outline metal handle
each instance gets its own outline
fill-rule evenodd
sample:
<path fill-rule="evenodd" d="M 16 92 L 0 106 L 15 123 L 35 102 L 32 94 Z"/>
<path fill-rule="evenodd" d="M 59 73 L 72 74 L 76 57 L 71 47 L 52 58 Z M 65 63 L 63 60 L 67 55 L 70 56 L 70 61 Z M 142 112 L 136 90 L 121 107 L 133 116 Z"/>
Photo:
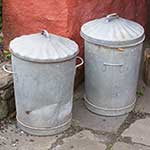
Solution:
<path fill-rule="evenodd" d="M 107 69 L 107 65 L 109 67 L 120 67 L 120 73 L 124 72 L 123 71 L 123 65 L 125 64 L 117 64 L 107 63 L 103 63 L 104 67 L 103 66 L 103 71 L 104 73 Z"/>
<path fill-rule="evenodd" d="M 76 69 L 77 68 L 83 65 L 84 63 L 84 61 L 81 57 L 77 56 L 77 60 L 78 59 L 82 62 L 80 64 L 76 65 Z"/>
<path fill-rule="evenodd" d="M 2 66 L 2 69 L 7 73 L 14 74 L 14 72 L 8 70 L 7 67 L 11 67 L 11 65 L 10 64 L 6 64 Z"/>
<path fill-rule="evenodd" d="M 111 20 L 112 20 L 120 18 L 118 17 L 120 16 L 116 13 L 114 13 L 107 15 L 106 18 L 109 23 Z"/>
<path fill-rule="evenodd" d="M 51 37 L 50 36 L 47 30 L 44 30 L 40 33 L 43 35 L 47 38 Z"/>
<path fill-rule="evenodd" d="M 120 67 L 124 65 L 122 64 L 116 64 L 108 63 L 104 63 L 105 66 L 116 66 Z"/>

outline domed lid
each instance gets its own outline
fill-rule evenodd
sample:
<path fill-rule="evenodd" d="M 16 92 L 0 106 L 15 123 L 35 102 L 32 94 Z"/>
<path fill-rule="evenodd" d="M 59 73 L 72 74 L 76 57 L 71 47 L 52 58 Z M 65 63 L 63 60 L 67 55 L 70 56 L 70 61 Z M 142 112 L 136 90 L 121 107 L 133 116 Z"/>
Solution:
<path fill-rule="evenodd" d="M 59 62 L 65 60 L 71 59 L 72 58 L 78 54 L 78 45 L 73 41 L 67 38 L 66 38 L 52 34 L 50 34 L 45 30 L 41 32 L 43 33 L 32 34 L 30 35 L 26 35 L 16 38 L 10 42 L 9 48 L 13 55 L 15 55 L 15 56 L 25 60 L 37 62 Z"/>
<path fill-rule="evenodd" d="M 141 42 L 145 39 L 144 30 L 144 29 L 141 25 L 137 23 L 120 17 L 115 13 L 113 14 L 111 14 L 103 18 L 90 21 L 84 24 L 81 29 L 81 35 L 86 41 L 100 45 L 111 47 L 121 47 L 132 46 L 137 44 Z"/>

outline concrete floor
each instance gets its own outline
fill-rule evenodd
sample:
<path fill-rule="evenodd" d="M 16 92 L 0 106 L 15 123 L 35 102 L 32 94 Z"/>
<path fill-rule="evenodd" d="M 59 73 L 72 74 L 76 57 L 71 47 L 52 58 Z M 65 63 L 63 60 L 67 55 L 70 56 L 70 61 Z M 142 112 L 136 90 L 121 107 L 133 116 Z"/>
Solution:
<path fill-rule="evenodd" d="M 99 116 L 90 112 L 86 109 L 84 105 L 83 94 L 84 93 L 82 84 L 75 92 L 74 99 L 73 118 L 72 125 L 69 129 L 61 134 L 53 136 L 41 137 L 32 136 L 25 133 L 19 129 L 16 128 L 16 121 L 14 120 L 0 122 L 0 150 L 150 150 L 150 88 L 146 87 L 142 82 L 142 87 L 145 87 L 144 95 L 138 98 L 137 104 L 134 111 L 130 114 L 118 117 L 109 117 Z"/>

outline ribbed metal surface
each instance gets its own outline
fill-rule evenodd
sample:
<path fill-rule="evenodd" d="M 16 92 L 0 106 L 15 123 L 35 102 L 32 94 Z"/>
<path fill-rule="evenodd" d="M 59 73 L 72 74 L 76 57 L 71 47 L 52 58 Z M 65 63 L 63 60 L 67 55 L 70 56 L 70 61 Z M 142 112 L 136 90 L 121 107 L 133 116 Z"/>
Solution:
<path fill-rule="evenodd" d="M 144 33 L 144 29 L 141 25 L 137 23 L 120 17 L 116 14 L 111 14 L 113 15 L 109 15 L 103 18 L 90 21 L 84 24 L 81 29 L 81 36 L 86 40 L 93 43 L 105 46 L 112 47 L 121 47 L 132 46 L 140 43 L 144 40 L 145 36 Z"/>
<path fill-rule="evenodd" d="M 71 123 L 72 115 L 72 103 L 73 95 L 74 79 L 76 68 L 83 64 L 83 60 L 79 57 L 76 57 L 78 50 L 78 45 L 74 42 L 68 39 L 58 36 L 50 34 L 46 31 L 43 31 L 41 35 L 41 33 L 23 36 L 22 36 L 11 41 L 10 46 L 13 55 L 12 58 L 12 64 L 14 81 L 15 97 L 16 101 L 17 117 L 17 123 L 20 128 L 26 132 L 35 135 L 50 135 L 54 134 L 59 133 L 70 127 Z M 80 59 L 81 63 L 76 66 L 76 58 Z M 3 68 L 8 72 L 5 67 Z"/>
<path fill-rule="evenodd" d="M 136 100 L 136 91 L 138 80 L 140 64 L 142 52 L 142 48 L 144 37 L 144 31 L 143 27 L 136 23 L 119 17 L 117 14 L 111 14 L 106 17 L 89 22 L 82 26 L 81 31 L 81 35 L 85 40 L 85 102 L 88 109 L 93 112 L 101 115 L 112 116 L 116 116 L 124 114 L 130 112 L 134 107 Z"/>
<path fill-rule="evenodd" d="M 18 124 L 20 128 L 28 133 L 35 135 L 50 135 L 62 132 L 69 127 L 71 123 L 72 113 L 72 108 L 73 90 L 75 71 L 75 65 L 76 59 L 74 58 L 68 61 L 60 63 L 45 64 L 41 63 L 37 63 L 25 61 L 14 56 L 13 55 L 12 60 L 14 76 L 14 80 L 15 96 L 17 112 L 17 118 Z"/>
<path fill-rule="evenodd" d="M 10 44 L 9 48 L 13 55 L 22 59 L 35 62 L 55 62 L 67 60 L 72 58 L 78 54 L 78 45 L 73 41 L 67 38 L 66 38 L 52 34 L 49 34 L 46 30 L 45 32 L 47 32 L 44 34 L 40 33 L 28 35 L 24 35 L 20 37 L 18 37 L 11 41 Z"/>
<path fill-rule="evenodd" d="M 139 71 L 141 56 L 142 48 L 142 44 L 133 47 L 127 48 L 123 51 L 125 52 L 120 52 L 116 49 L 108 48 L 89 43 L 90 42 L 85 42 L 85 96 L 86 106 L 92 111 L 98 114 L 109 116 L 115 116 L 124 114 L 130 112 L 134 107 L 136 100 L 136 90 L 138 81 Z"/>

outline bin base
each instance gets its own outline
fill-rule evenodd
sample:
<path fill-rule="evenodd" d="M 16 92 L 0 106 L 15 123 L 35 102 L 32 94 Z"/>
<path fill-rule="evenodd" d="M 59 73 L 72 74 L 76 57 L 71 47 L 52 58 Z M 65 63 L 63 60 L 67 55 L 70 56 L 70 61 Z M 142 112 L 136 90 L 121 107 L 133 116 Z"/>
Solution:
<path fill-rule="evenodd" d="M 72 118 L 71 117 L 68 121 L 61 125 L 56 127 L 50 128 L 46 127 L 48 128 L 38 128 L 30 127 L 26 125 L 17 119 L 17 126 L 22 130 L 27 133 L 31 135 L 40 136 L 46 136 L 58 134 L 66 130 L 71 126 L 71 122 Z"/>
<path fill-rule="evenodd" d="M 112 109 L 100 107 L 96 106 L 89 101 L 86 97 L 87 96 L 84 96 L 85 104 L 87 108 L 87 109 L 96 114 L 106 116 L 118 116 L 126 114 L 132 111 L 133 110 L 135 106 L 136 98 L 135 98 L 133 103 L 127 106 L 120 108 Z"/>

